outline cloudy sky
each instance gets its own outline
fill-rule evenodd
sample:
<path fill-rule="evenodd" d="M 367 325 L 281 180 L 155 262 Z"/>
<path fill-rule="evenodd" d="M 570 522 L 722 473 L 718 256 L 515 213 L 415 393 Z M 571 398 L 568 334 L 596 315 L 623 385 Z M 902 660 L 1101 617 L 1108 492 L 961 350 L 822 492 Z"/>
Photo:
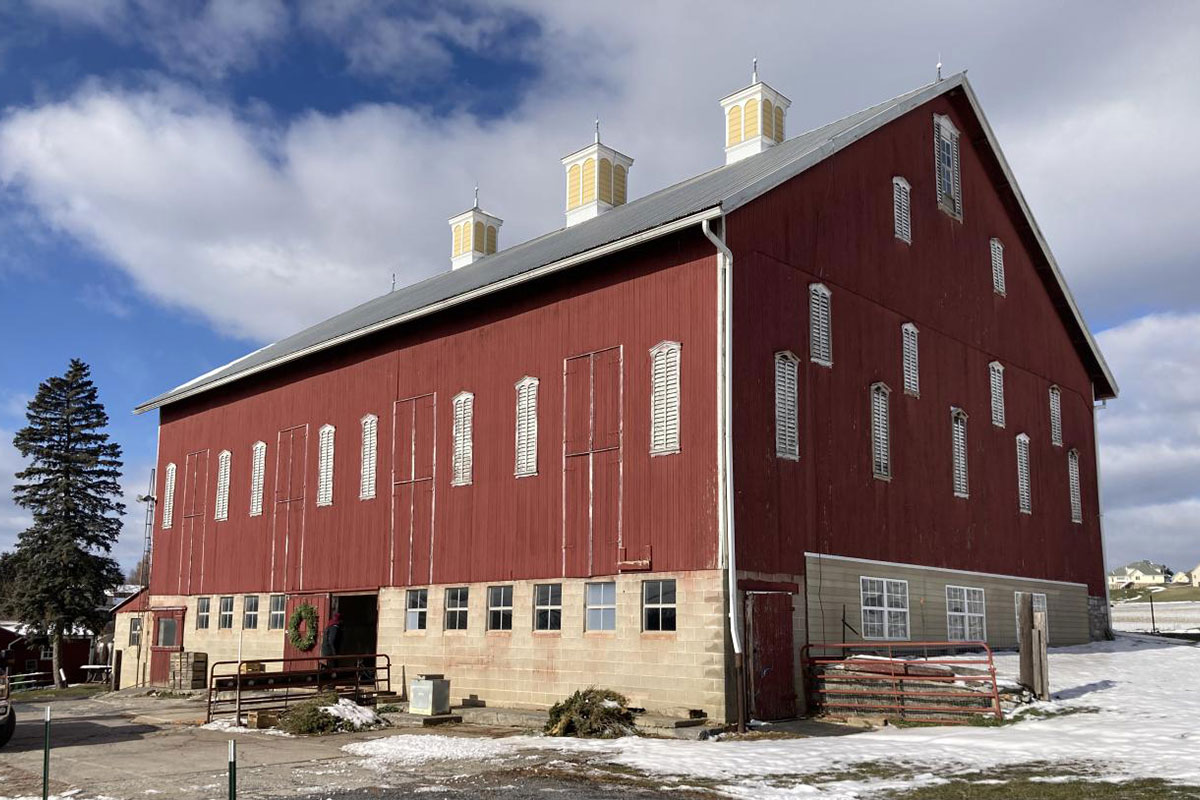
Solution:
<path fill-rule="evenodd" d="M 722 163 L 721 97 L 747 83 L 751 57 L 758 56 L 761 76 L 793 98 L 788 129 L 797 133 L 928 82 L 940 56 L 948 73 L 966 68 L 1044 232 L 1124 392 L 1100 414 L 1104 506 L 1110 562 L 1146 557 L 1189 568 L 1200 561 L 1200 266 L 1200 6 L 1191 2 L 813 3 L 606 2 L 381 3 L 370 0 L 209 0 L 13 0 L 0 6 L 0 338 L 0 489 L 21 463 L 10 442 L 37 383 L 76 355 L 90 362 L 126 454 L 128 495 L 143 491 L 155 456 L 156 419 L 128 413 L 137 402 L 376 294 L 448 268 L 449 216 L 469 207 L 476 182 L 484 206 L 505 218 L 502 247 L 561 226 L 561 156 L 587 143 L 597 114 L 607 141 L 636 158 L 629 189 L 635 197 Z M 29 520 L 0 491 L 0 549 L 8 548 Z M 140 515 L 134 511 L 117 554 L 128 567 L 140 554 Z"/>

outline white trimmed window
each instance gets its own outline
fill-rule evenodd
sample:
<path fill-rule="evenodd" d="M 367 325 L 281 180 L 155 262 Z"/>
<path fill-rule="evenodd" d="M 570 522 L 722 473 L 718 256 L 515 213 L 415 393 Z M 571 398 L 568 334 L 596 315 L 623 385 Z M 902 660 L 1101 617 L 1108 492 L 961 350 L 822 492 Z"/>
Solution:
<path fill-rule="evenodd" d="M 1006 421 L 1004 389 L 1004 366 L 997 361 L 989 363 L 989 377 L 992 424 L 1001 428 L 1005 427 Z"/>
<path fill-rule="evenodd" d="M 539 382 L 537 378 L 527 376 L 518 381 L 515 387 L 516 392 L 515 431 L 515 476 L 520 477 L 536 475 L 538 470 L 537 458 L 538 446 L 538 392 Z"/>
<path fill-rule="evenodd" d="M 534 588 L 534 631 L 560 631 L 562 626 L 562 584 L 537 584 Z"/>
<path fill-rule="evenodd" d="M 1068 453 L 1068 475 L 1071 518 L 1072 523 L 1082 523 L 1082 512 L 1079 465 L 1079 452 L 1072 448 Z"/>
<path fill-rule="evenodd" d="M 616 616 L 616 597 L 615 582 L 591 583 L 586 584 L 585 599 L 585 631 L 608 631 L 615 630 Z"/>
<path fill-rule="evenodd" d="M 1019 511 L 1027 514 L 1032 513 L 1031 487 L 1030 476 L 1030 450 L 1029 446 L 1030 440 L 1026 434 L 1022 433 L 1016 437 L 1017 470 Z"/>
<path fill-rule="evenodd" d="M 218 630 L 232 629 L 234 617 L 234 598 L 231 596 L 223 596 L 219 598 Z"/>
<path fill-rule="evenodd" d="M 959 133 L 948 116 L 934 115 L 934 137 L 936 180 L 939 207 L 957 219 L 962 220 L 959 138 Z"/>
<path fill-rule="evenodd" d="M 946 591 L 947 637 L 949 641 L 986 641 L 986 620 L 985 593 L 983 589 L 948 585 Z"/>
<path fill-rule="evenodd" d="M 1006 295 L 1004 259 L 1004 247 L 1001 241 L 997 238 L 991 238 L 990 243 L 991 265 L 994 292 L 1001 295 Z"/>
<path fill-rule="evenodd" d="M 897 176 L 892 179 L 893 187 L 894 233 L 896 238 L 911 244 L 912 239 L 911 224 L 911 185 L 902 177 Z"/>
<path fill-rule="evenodd" d="M 643 581 L 643 631 L 675 631 L 677 627 L 676 580 L 653 580 Z"/>
<path fill-rule="evenodd" d="M 919 364 L 919 333 L 917 327 L 912 323 L 906 323 L 901 326 L 902 338 L 902 357 L 904 388 L 904 393 L 919 397 L 920 391 Z"/>
<path fill-rule="evenodd" d="M 810 357 L 812 361 L 824 366 L 832 366 L 831 298 L 831 292 L 825 285 L 817 283 L 809 286 L 810 314 Z"/>
<path fill-rule="evenodd" d="M 265 470 L 265 462 L 267 447 L 266 442 L 258 441 L 252 447 L 251 487 L 250 500 L 250 516 L 258 516 L 262 514 Z"/>
<path fill-rule="evenodd" d="M 201 630 L 208 629 L 210 625 L 210 615 L 211 597 L 197 597 L 196 629 Z"/>
<path fill-rule="evenodd" d="M 285 628 L 286 596 L 281 594 L 270 595 L 269 605 L 268 630 L 281 630 Z"/>
<path fill-rule="evenodd" d="M 1059 387 L 1055 386 L 1051 386 L 1049 390 L 1049 408 L 1051 435 L 1051 441 L 1053 446 L 1062 446 L 1063 442 L 1061 405 L 1061 393 Z"/>
<path fill-rule="evenodd" d="M 259 595 L 248 595 L 243 597 L 243 629 L 256 630 L 258 626 L 259 602 Z"/>
<path fill-rule="evenodd" d="M 511 631 L 513 626 L 513 586 L 488 586 L 488 604 L 487 631 Z"/>
<path fill-rule="evenodd" d="M 968 465 L 967 456 L 967 415 L 961 408 L 951 407 L 952 436 L 952 460 L 953 492 L 956 497 L 969 497 Z"/>
<path fill-rule="evenodd" d="M 466 630 L 468 626 L 469 600 L 469 587 L 452 587 L 445 590 L 445 614 L 444 629 L 449 630 Z"/>
<path fill-rule="evenodd" d="M 162 521 L 161 526 L 163 530 L 171 529 L 173 522 L 173 515 L 176 475 L 176 465 L 173 463 L 168 463 L 165 469 L 163 497 L 163 504 Z"/>
<path fill-rule="evenodd" d="M 231 454 L 229 450 L 219 452 L 218 459 L 217 481 L 214 514 L 214 519 L 220 521 L 228 519 L 229 488 L 230 484 Z"/>
<path fill-rule="evenodd" d="M 416 631 L 426 630 L 427 626 L 428 602 L 428 589 L 422 588 L 420 589 L 409 589 L 406 593 L 406 619 L 405 630 Z"/>
<path fill-rule="evenodd" d="M 128 644 L 131 647 L 140 647 L 142 622 L 141 617 L 134 617 L 130 619 L 130 624 Z"/>
<path fill-rule="evenodd" d="M 882 383 L 876 383 L 871 386 L 871 418 L 872 464 L 874 477 L 882 479 L 891 479 L 890 453 L 890 421 L 889 402 L 890 388 Z"/>
<path fill-rule="evenodd" d="M 650 449 L 651 455 L 670 454 L 680 452 L 680 360 L 681 346 L 678 342 L 664 341 L 650 350 L 652 391 L 651 400 L 651 436 Z"/>
<path fill-rule="evenodd" d="M 907 581 L 868 577 L 860 577 L 860 589 L 862 620 L 862 635 L 864 639 L 895 640 L 909 639 L 908 586 Z"/>
<path fill-rule="evenodd" d="M 462 486 L 471 484 L 473 479 L 473 394 L 469 392 L 462 392 L 453 398 L 453 409 L 452 486 Z"/>
<path fill-rule="evenodd" d="M 792 352 L 785 351 L 774 354 L 775 407 L 775 440 L 777 457 L 792 460 L 799 460 L 798 427 L 798 360 Z"/>
<path fill-rule="evenodd" d="M 372 414 L 368 414 L 361 419 L 361 457 L 360 480 L 360 500 L 373 499 L 376 495 L 378 424 L 378 418 Z"/>
<path fill-rule="evenodd" d="M 319 434 L 318 473 L 316 506 L 332 506 L 333 494 L 333 475 L 335 427 L 329 424 L 320 427 Z"/>

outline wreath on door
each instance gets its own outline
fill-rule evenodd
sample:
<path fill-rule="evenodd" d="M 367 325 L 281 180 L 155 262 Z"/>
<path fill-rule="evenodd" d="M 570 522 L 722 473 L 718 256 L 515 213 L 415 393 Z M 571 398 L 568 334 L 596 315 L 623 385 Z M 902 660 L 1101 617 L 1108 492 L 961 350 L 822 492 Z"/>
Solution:
<path fill-rule="evenodd" d="M 318 629 L 318 615 L 314 606 L 304 602 L 296 607 L 288 620 L 287 633 L 290 644 L 299 651 L 310 651 L 316 644 Z"/>

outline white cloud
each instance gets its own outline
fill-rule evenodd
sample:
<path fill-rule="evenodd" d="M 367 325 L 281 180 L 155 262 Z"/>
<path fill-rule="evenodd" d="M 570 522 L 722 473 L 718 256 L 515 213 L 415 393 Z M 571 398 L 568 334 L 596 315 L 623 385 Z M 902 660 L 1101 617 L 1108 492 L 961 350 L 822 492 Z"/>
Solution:
<path fill-rule="evenodd" d="M 18 534 L 32 524 L 32 516 L 27 512 L 12 501 L 11 488 L 16 482 L 15 473 L 24 468 L 24 461 L 12 443 L 14 431 L 0 428 L 0 552 L 8 551 L 14 548 Z"/>

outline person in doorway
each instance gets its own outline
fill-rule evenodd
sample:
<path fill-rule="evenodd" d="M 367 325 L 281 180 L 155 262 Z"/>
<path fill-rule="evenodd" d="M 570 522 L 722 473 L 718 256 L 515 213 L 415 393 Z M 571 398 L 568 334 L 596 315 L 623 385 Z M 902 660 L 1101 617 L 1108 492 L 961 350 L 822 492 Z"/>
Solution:
<path fill-rule="evenodd" d="M 336 612 L 330 616 L 329 623 L 322 635 L 320 647 L 320 655 L 324 662 L 325 668 L 330 671 L 336 680 L 338 661 L 337 657 L 341 654 L 343 641 L 342 622 L 341 614 Z"/>

